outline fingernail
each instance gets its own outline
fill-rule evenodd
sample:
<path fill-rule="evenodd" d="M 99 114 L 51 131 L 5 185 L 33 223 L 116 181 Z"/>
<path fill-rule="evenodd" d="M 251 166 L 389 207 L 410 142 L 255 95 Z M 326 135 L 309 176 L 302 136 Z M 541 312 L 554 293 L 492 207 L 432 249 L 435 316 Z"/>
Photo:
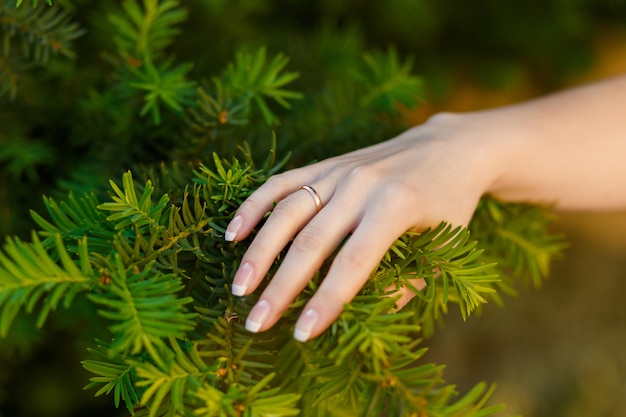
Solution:
<path fill-rule="evenodd" d="M 243 220 L 241 216 L 242 215 L 237 215 L 231 221 L 227 227 L 225 234 L 225 240 L 228 241 L 233 241 L 235 238 L 238 231 L 242 224 Z"/>
<path fill-rule="evenodd" d="M 253 274 L 253 269 L 250 263 L 246 262 L 241 265 L 236 273 L 231 287 L 231 291 L 233 295 L 238 296 L 243 296 L 248 288 Z"/>
<path fill-rule="evenodd" d="M 247 330 L 254 333 L 258 332 L 261 327 L 268 316 L 270 311 L 270 303 L 266 300 L 260 300 L 253 308 L 250 312 L 246 321 L 246 326 L 245 326 Z"/>
<path fill-rule="evenodd" d="M 310 337 L 314 327 L 317 322 L 319 318 L 318 312 L 313 308 L 309 308 L 301 315 L 296 325 L 294 332 L 294 338 L 301 342 L 306 342 Z"/>

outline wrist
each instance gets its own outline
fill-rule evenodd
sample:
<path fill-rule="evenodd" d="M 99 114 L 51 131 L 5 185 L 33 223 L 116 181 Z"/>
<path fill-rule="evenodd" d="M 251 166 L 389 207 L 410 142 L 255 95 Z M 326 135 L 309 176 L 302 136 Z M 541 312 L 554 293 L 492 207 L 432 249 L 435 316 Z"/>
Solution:
<path fill-rule="evenodd" d="M 498 196 L 505 194 L 515 181 L 511 169 L 512 164 L 521 151 L 520 146 L 524 132 L 520 127 L 516 126 L 510 115 L 506 111 L 498 110 L 492 110 L 462 113 L 439 113 L 432 116 L 425 124 L 425 128 L 431 131 L 433 136 L 440 138 L 447 143 L 451 157 L 455 157 L 464 164 L 467 178 L 478 195 L 491 194 Z"/>

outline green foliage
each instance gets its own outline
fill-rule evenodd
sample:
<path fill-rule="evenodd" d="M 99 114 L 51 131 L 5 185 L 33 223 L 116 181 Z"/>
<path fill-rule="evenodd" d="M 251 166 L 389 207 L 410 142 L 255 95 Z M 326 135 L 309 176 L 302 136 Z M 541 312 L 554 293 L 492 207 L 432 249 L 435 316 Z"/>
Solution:
<path fill-rule="evenodd" d="M 188 330 L 194 329 L 193 320 L 195 314 L 186 312 L 183 306 L 193 300 L 189 298 L 179 298 L 175 295 L 182 289 L 182 285 L 173 274 L 160 274 L 155 271 L 152 264 L 148 264 L 143 271 L 137 271 L 137 267 L 131 267 L 132 270 L 123 270 L 124 266 L 119 257 L 116 261 L 117 269 L 111 271 L 110 275 L 103 275 L 101 279 L 108 286 L 107 291 L 101 294 L 91 294 L 89 299 L 105 308 L 98 311 L 103 317 L 116 323 L 109 328 L 117 336 L 110 350 L 124 352 L 128 351 L 134 354 L 151 348 L 161 343 L 162 338 L 169 336 L 177 338 L 182 338 Z"/>
<path fill-rule="evenodd" d="M 246 243 L 225 243 L 222 232 L 239 203 L 276 170 L 269 161 L 261 170 L 249 163 L 215 157 L 212 167 L 201 165 L 187 186 L 155 198 L 162 179 L 157 176 L 139 184 L 126 172 L 121 187 L 111 181 L 112 195 L 102 204 L 90 194 L 61 204 L 46 200 L 54 225 L 36 214 L 37 222 L 45 227 L 47 249 L 34 234 L 32 246 L 12 239 L 4 249 L 0 279 L 4 304 L 2 329 L 5 334 L 20 305 L 31 313 L 41 299 L 39 326 L 62 299 L 67 308 L 77 291 L 88 291 L 88 298 L 100 307 L 99 314 L 109 322 L 112 339 L 93 351 L 96 359 L 83 362 L 85 368 L 96 374 L 89 387 L 98 388 L 97 394 L 113 392 L 116 406 L 123 400 L 129 410 L 144 406 L 148 416 L 181 415 L 335 415 L 331 410 L 350 410 L 356 414 L 377 415 L 384 411 L 397 415 L 416 413 L 445 416 L 490 416 L 501 408 L 485 406 L 489 391 L 482 384 L 459 399 L 451 386 L 442 385 L 442 367 L 420 363 L 426 349 L 418 347 L 422 325 L 429 326 L 451 302 L 459 305 L 464 318 L 487 300 L 481 295 L 494 293 L 500 280 L 513 286 L 512 277 L 495 274 L 495 263 L 485 263 L 481 255 L 492 248 L 479 249 L 476 241 L 469 241 L 469 230 L 443 225 L 429 232 L 406 234 L 392 247 L 366 287 L 347 307 L 334 326 L 314 341 L 302 345 L 290 338 L 292 329 L 303 303 L 312 295 L 328 264 L 273 329 L 258 336 L 247 333 L 242 323 L 257 296 L 231 297 L 228 287 Z M 428 289 L 418 292 L 412 307 L 391 315 L 395 301 L 389 286 L 406 284 L 414 277 L 425 277 Z M 535 264 L 544 262 L 530 251 L 527 257 L 513 259 L 517 274 L 529 269 L 544 272 Z M 500 205 L 499 234 L 510 226 L 505 220 L 509 206 Z M 543 212 L 525 211 L 526 221 L 543 220 Z M 109 243 L 88 246 L 93 233 Z"/>
<path fill-rule="evenodd" d="M 34 7 L 17 8 L 11 5 L 9 0 L 4 0 L 0 8 L 0 27 L 2 31 L 3 42 L 2 55 L 0 55 L 0 97 L 7 95 L 14 100 L 16 96 L 17 83 L 20 76 L 20 67 L 30 64 L 45 65 L 49 62 L 51 56 L 62 55 L 67 58 L 73 59 L 75 55 L 71 45 L 73 41 L 84 34 L 84 30 L 77 24 L 71 21 L 69 15 L 60 9 L 47 7 L 34 2 Z M 18 41 L 20 45 L 21 53 L 15 51 Z"/>
<path fill-rule="evenodd" d="M 402 104 L 408 107 L 414 107 L 419 97 L 423 96 L 421 81 L 412 75 L 413 60 L 409 59 L 401 64 L 397 52 L 394 48 L 389 48 L 386 55 L 379 53 L 367 53 L 364 58 L 367 65 L 367 73 L 363 76 L 369 92 L 362 100 L 362 105 L 366 108 L 370 107 L 376 110 L 390 113 L 398 110 L 395 106 Z"/>
<path fill-rule="evenodd" d="M 195 91 L 194 89 L 195 83 L 191 81 L 186 81 L 185 76 L 192 67 L 189 65 L 180 65 L 174 68 L 170 68 L 170 64 L 166 63 L 159 68 L 155 67 L 150 60 L 145 60 L 141 68 L 132 71 L 137 80 L 129 82 L 129 87 L 145 92 L 144 99 L 145 103 L 139 114 L 143 116 L 149 113 L 152 115 L 154 123 L 158 125 L 161 121 L 160 103 L 165 104 L 169 109 L 178 113 L 183 113 L 183 108 L 192 104 Z"/>
<path fill-rule="evenodd" d="M 16 0 L 16 7 L 18 7 L 22 4 L 23 0 Z M 33 7 L 38 5 L 38 0 L 32 0 Z M 46 3 L 49 5 L 53 4 L 52 3 L 52 1 L 50 0 L 46 0 Z"/>
<path fill-rule="evenodd" d="M 0 161 L 6 168 L 6 172 L 10 177 L 18 179 L 24 177 L 34 181 L 38 178 L 37 167 L 49 164 L 53 159 L 53 151 L 44 143 L 36 141 L 30 141 L 18 136 L 4 137 L 0 132 Z"/>
<path fill-rule="evenodd" d="M 181 8 L 176 0 L 163 1 L 151 0 L 143 0 L 143 7 L 135 0 L 126 0 L 121 3 L 126 14 L 110 14 L 109 19 L 116 31 L 114 39 L 120 53 L 127 59 L 133 58 L 139 60 L 147 58 L 156 59 L 162 54 L 164 49 L 171 45 L 176 35 L 180 33 L 177 25 L 186 19 L 187 13 L 185 9 Z"/>
<path fill-rule="evenodd" d="M 275 39 L 283 27 L 272 19 L 282 2 L 180 2 L 175 0 L 69 1 L 19 6 L 6 0 L 0 9 L 3 46 L 0 64 L 0 201 L 4 231 L 29 207 L 37 229 L 29 238 L 8 237 L 0 255 L 0 336 L 19 325 L 23 315 L 33 314 L 40 328 L 58 308 L 75 309 L 79 295 L 99 315 L 88 323 L 107 332 L 105 337 L 86 341 L 90 358 L 81 362 L 93 376 L 88 386 L 90 393 L 112 395 L 114 404 L 138 416 L 271 416 L 412 415 L 480 417 L 494 415 L 501 407 L 488 404 L 492 388 L 481 382 L 464 395 L 443 381 L 443 366 L 429 363 L 421 337 L 431 335 L 451 305 L 457 305 L 464 320 L 488 301 L 502 302 L 501 295 L 513 293 L 520 282 L 540 283 L 563 243 L 548 232 L 550 217 L 543 207 L 507 205 L 485 197 L 468 230 L 443 225 L 418 234 L 409 232 L 394 243 L 366 285 L 327 332 L 305 345 L 290 337 L 298 314 L 330 267 L 330 258 L 274 329 L 255 336 L 246 331 L 243 323 L 259 292 L 242 298 L 230 295 L 231 281 L 249 242 L 227 243 L 223 238 L 226 225 L 241 202 L 272 175 L 290 166 L 302 164 L 388 138 L 403 128 L 402 109 L 416 106 L 428 84 L 412 70 L 424 66 L 423 56 L 408 57 L 398 48 L 367 44 L 357 25 L 327 23 L 322 27 Z M 400 284 L 413 288 L 416 296 L 404 310 L 392 314 Z M 333 6 L 337 22 L 359 13 L 346 4 Z M 259 31 L 254 43 L 240 41 L 241 33 Z M 427 285 L 423 292 L 411 286 L 415 277 L 424 278 Z M 428 10 L 444 21 L 449 12 L 424 6 Z M 35 202 L 42 188 L 51 196 Z M 21 203 L 21 189 L 31 198 Z M 395 0 L 388 8 L 399 10 Z"/>
<path fill-rule="evenodd" d="M 94 280 L 92 267 L 88 259 L 88 252 L 85 241 L 80 242 L 78 248 L 78 259 L 77 264 L 71 257 L 57 234 L 51 254 L 34 234 L 32 243 L 26 243 L 16 238 L 8 240 L 0 257 L 0 310 L 1 314 L 0 327 L 0 335 L 5 336 L 17 314 L 22 307 L 26 313 L 33 313 L 40 302 L 44 301 L 38 314 L 38 326 L 42 326 L 49 313 L 56 308 L 62 302 L 65 307 L 69 306 L 77 292 L 86 290 Z"/>
<path fill-rule="evenodd" d="M 115 41 L 118 56 L 114 59 L 117 63 L 120 76 L 126 90 L 138 90 L 143 93 L 144 106 L 141 108 L 140 115 L 151 114 L 154 123 L 158 125 L 161 121 L 160 105 L 163 104 L 173 111 L 179 113 L 183 113 L 183 108 L 192 105 L 195 92 L 195 82 L 186 80 L 186 76 L 192 67 L 191 63 L 174 65 L 171 59 L 163 60 L 165 50 L 180 32 L 177 25 L 186 19 L 187 11 L 179 6 L 179 2 L 175 0 L 166 1 L 144 0 L 142 6 L 135 0 L 126 0 L 121 4 L 126 14 L 110 14 L 109 19 L 116 31 Z"/>
<path fill-rule="evenodd" d="M 266 62 L 266 48 L 260 48 L 255 55 L 241 52 L 237 54 L 234 63 L 229 65 L 223 78 L 225 84 L 230 85 L 235 95 L 243 97 L 247 101 L 252 101 L 259 108 L 267 124 L 275 124 L 279 121 L 264 99 L 269 97 L 285 108 L 291 108 L 287 99 L 297 99 L 303 96 L 299 93 L 287 90 L 283 87 L 298 77 L 297 73 L 293 72 L 281 73 L 288 62 L 288 58 L 280 54 L 275 56 L 270 62 Z"/>

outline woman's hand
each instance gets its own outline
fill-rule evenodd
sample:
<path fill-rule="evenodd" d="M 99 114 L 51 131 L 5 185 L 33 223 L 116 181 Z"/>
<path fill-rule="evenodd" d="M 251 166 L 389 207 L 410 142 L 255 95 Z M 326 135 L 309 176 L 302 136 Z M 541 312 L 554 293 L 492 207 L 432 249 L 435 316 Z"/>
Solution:
<path fill-rule="evenodd" d="M 272 177 L 242 204 L 227 229 L 226 240 L 244 240 L 265 214 L 277 204 L 245 254 L 232 286 L 234 295 L 245 295 L 254 291 L 281 250 L 293 239 L 292 245 L 275 275 L 250 313 L 245 327 L 254 332 L 265 330 L 272 326 L 323 263 L 347 237 L 316 294 L 310 299 L 296 325 L 294 337 L 302 342 L 318 335 L 338 317 L 344 305 L 356 295 L 393 242 L 407 230 L 420 231 L 444 221 L 454 225 L 467 225 L 481 195 L 487 192 L 506 201 L 549 202 L 562 209 L 622 209 L 626 207 L 626 145 L 623 110 L 626 106 L 626 76 L 620 76 L 512 106 L 460 115 L 441 114 L 389 141 Z M 302 185 L 312 186 L 324 205 L 318 213 L 314 198 Z M 400 304 L 408 302 L 411 292 L 405 291 Z"/>
<path fill-rule="evenodd" d="M 493 178 L 490 160 L 482 145 L 486 141 L 464 133 L 460 123 L 463 117 L 454 115 L 438 115 L 425 124 L 410 130 L 389 141 L 271 177 L 242 204 L 227 229 L 226 240 L 244 240 L 268 211 L 272 212 L 243 257 L 232 286 L 233 294 L 240 296 L 252 293 L 265 276 L 279 253 L 293 239 L 289 250 L 276 273 L 247 318 L 246 328 L 253 332 L 266 330 L 274 324 L 323 263 L 347 237 L 315 295 L 310 299 L 296 325 L 294 336 L 297 340 L 305 341 L 320 334 L 337 318 L 343 308 L 359 291 L 393 242 L 407 230 L 419 231 L 439 225 L 444 220 L 455 225 L 467 225 L 481 196 Z M 314 193 L 300 187 L 309 185 L 321 200 L 323 207 L 318 213 Z M 404 305 L 410 298 L 408 289 L 401 299 Z"/>

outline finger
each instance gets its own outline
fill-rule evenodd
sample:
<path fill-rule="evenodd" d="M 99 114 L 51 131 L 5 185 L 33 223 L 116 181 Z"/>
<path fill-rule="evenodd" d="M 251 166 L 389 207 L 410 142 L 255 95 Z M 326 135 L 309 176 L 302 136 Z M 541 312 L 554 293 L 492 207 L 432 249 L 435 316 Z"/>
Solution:
<path fill-rule="evenodd" d="M 328 274 L 313 297 L 308 302 L 296 324 L 294 335 L 296 339 L 303 342 L 319 335 L 338 317 L 346 303 L 350 302 L 363 286 L 390 246 L 404 231 L 400 225 L 390 225 L 388 221 L 378 221 L 378 219 L 387 219 L 387 216 L 372 216 L 364 219 L 344 245 L 335 258 Z"/>
<path fill-rule="evenodd" d="M 318 270 L 324 261 L 339 245 L 353 228 L 359 212 L 357 205 L 349 206 L 333 200 L 300 231 L 292 243 L 289 250 L 276 273 L 260 297 L 259 302 L 250 312 L 246 324 L 247 329 L 254 332 L 268 329 L 277 321 L 290 304 L 303 289 Z"/>
<path fill-rule="evenodd" d="M 328 192 L 319 195 L 315 189 L 311 187 L 310 190 L 301 189 L 284 198 L 277 204 L 264 225 L 255 237 L 242 258 L 240 266 L 233 280 L 232 289 L 234 295 L 241 296 L 253 292 L 266 274 L 279 254 L 299 231 L 314 217 L 320 207 L 317 207 L 317 201 L 312 199 L 312 194 L 321 199 L 329 199 Z M 328 190 L 329 186 L 315 185 L 319 190 Z"/>
<path fill-rule="evenodd" d="M 315 170 L 306 167 L 296 169 L 270 177 L 267 181 L 251 194 L 240 206 L 226 229 L 225 238 L 226 241 L 239 241 L 246 238 L 267 212 L 271 211 L 275 203 L 282 200 L 297 190 L 303 185 L 313 183 L 316 179 Z"/>

